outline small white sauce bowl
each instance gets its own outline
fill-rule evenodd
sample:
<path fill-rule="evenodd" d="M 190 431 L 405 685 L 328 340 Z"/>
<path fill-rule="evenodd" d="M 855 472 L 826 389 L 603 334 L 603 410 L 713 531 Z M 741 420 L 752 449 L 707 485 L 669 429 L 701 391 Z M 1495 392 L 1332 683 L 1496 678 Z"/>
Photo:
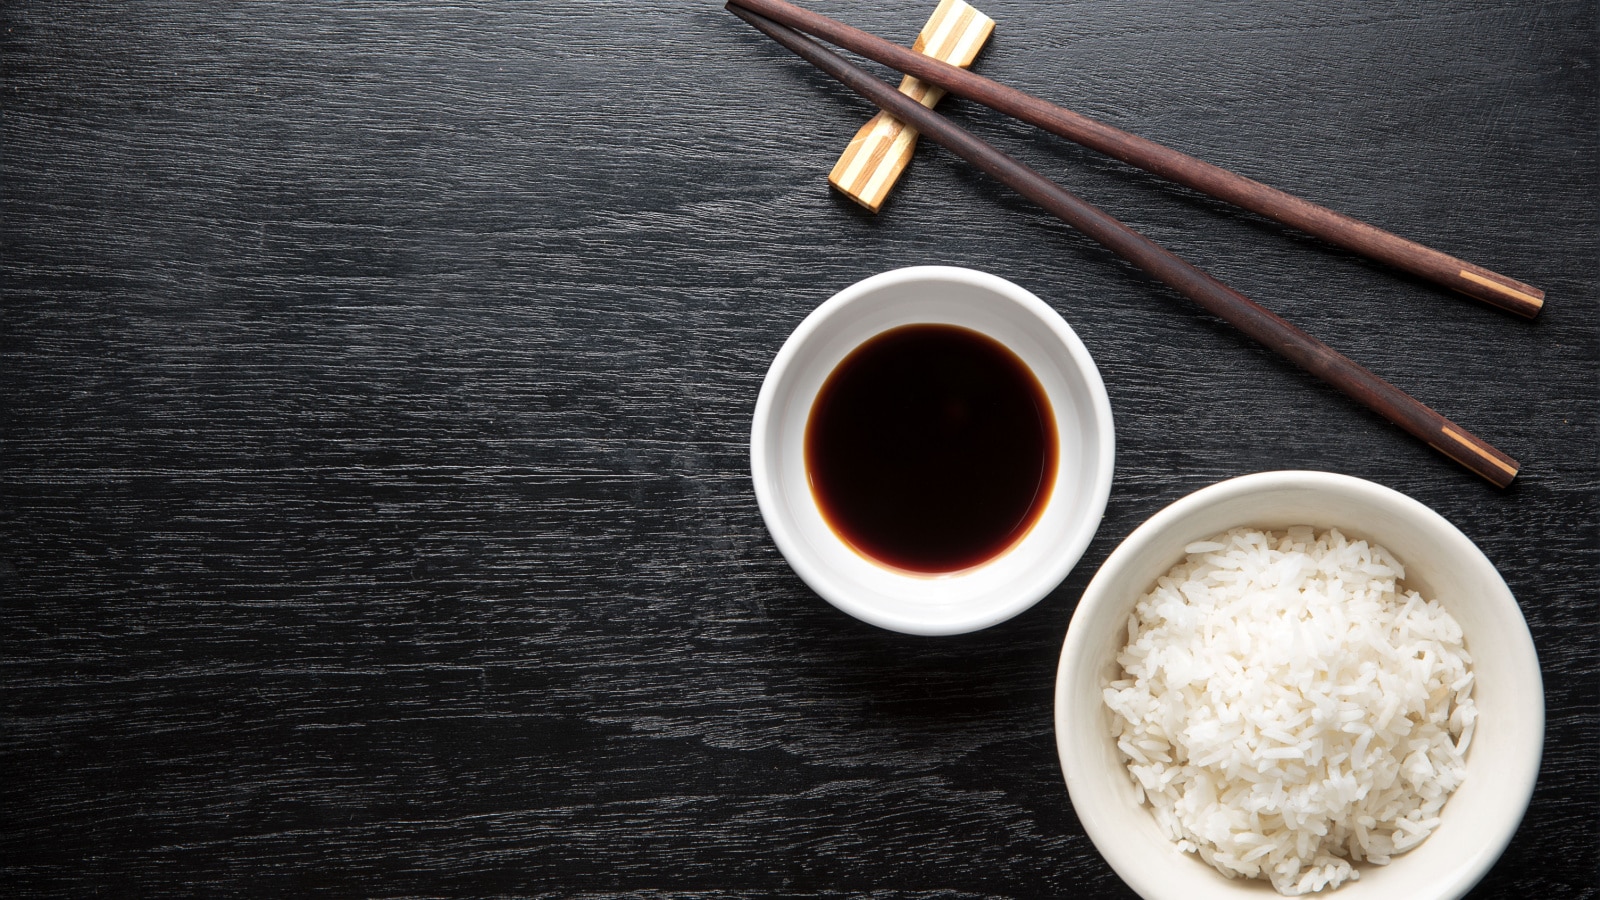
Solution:
<path fill-rule="evenodd" d="M 804 582 L 835 607 L 870 624 L 908 634 L 945 635 L 974 631 L 999 623 L 1029 608 L 1061 582 L 1089 545 L 1103 514 L 1111 485 L 1114 445 L 1110 405 L 1098 370 L 1079 338 L 1056 312 L 1033 294 L 997 276 L 962 268 L 927 266 L 900 269 L 876 275 L 844 289 L 813 311 L 785 342 L 767 373 L 755 409 L 751 441 L 751 469 L 758 506 L 779 550 Z M 1005 345 L 1027 365 L 1045 392 L 1054 415 L 1058 448 L 1056 480 L 1046 505 L 1032 529 L 1008 550 L 978 566 L 946 574 L 924 575 L 891 568 L 855 552 L 825 522 L 811 491 L 804 459 L 804 434 L 813 402 L 828 376 L 847 355 L 875 335 L 907 324 L 948 324 L 975 330 Z"/>
<path fill-rule="evenodd" d="M 1111 554 L 1087 588 L 1071 620 L 1058 669 L 1055 700 L 1057 746 L 1072 805 L 1093 843 L 1122 879 L 1145 900 L 1236 900 L 1277 896 L 1266 880 L 1229 880 L 1192 854 L 1181 853 L 1159 830 L 1150 811 L 1137 800 L 1126 765 L 1111 735 L 1112 715 L 1101 700 L 1102 689 L 1119 671 L 1115 657 L 1127 640 L 1127 620 L 1137 599 L 1185 555 L 1184 546 L 1239 526 L 1276 531 L 1299 523 L 1323 530 L 1334 526 L 1349 537 L 1381 543 L 1405 566 L 1407 586 L 1443 604 L 1460 624 L 1473 664 L 1478 725 L 1466 758 L 1467 778 L 1442 809 L 1440 826 L 1424 841 L 1386 866 L 1358 864 L 1359 879 L 1311 896 L 1351 900 L 1442 900 L 1461 897 L 1483 877 L 1510 841 L 1529 803 L 1541 760 L 1544 722 L 1542 681 L 1534 645 L 1517 602 L 1488 558 L 1450 522 L 1412 498 L 1362 479 L 1321 472 L 1285 471 L 1249 475 L 1212 485 L 1175 502 L 1139 527 Z"/>

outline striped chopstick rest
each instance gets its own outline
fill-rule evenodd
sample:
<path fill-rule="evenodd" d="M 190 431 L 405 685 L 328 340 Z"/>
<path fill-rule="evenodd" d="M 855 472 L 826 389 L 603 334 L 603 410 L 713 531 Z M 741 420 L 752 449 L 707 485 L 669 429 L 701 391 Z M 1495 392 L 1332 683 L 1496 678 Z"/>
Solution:
<path fill-rule="evenodd" d="M 876 214 L 913 154 L 918 131 L 881 111 L 858 131 L 830 173 L 829 183 L 857 202 Z M 942 0 L 912 45 L 915 51 L 962 68 L 969 67 L 994 29 L 995 22 L 962 0 Z M 931 110 L 945 94 L 944 89 L 905 75 L 899 87 L 900 91 Z"/>

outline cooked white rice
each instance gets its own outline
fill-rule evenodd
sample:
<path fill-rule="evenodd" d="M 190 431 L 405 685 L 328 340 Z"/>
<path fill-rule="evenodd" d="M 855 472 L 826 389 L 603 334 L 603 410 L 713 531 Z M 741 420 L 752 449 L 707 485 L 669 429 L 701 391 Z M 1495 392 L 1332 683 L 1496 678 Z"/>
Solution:
<path fill-rule="evenodd" d="M 1313 892 L 1359 878 L 1356 860 L 1380 864 L 1422 842 L 1439 823 L 1440 809 L 1465 776 L 1464 758 L 1476 723 L 1471 664 L 1458 623 L 1436 602 L 1399 586 L 1405 570 L 1383 547 L 1295 526 L 1282 533 L 1240 529 L 1186 547 L 1187 557 L 1141 598 L 1128 621 L 1128 643 L 1118 657 L 1124 676 L 1106 686 L 1103 698 L 1114 714 L 1113 730 L 1139 793 L 1168 837 L 1227 875 L 1266 878 L 1284 896 Z"/>

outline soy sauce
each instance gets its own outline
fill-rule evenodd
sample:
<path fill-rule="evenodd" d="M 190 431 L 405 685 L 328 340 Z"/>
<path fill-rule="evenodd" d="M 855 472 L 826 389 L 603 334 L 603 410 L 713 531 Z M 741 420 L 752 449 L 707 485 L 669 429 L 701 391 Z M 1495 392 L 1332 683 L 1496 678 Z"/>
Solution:
<path fill-rule="evenodd" d="M 946 573 L 978 565 L 1008 550 L 1036 522 L 1052 489 L 1056 473 L 1057 439 L 1051 407 L 1035 376 L 1017 356 L 990 337 L 955 325 L 918 324 L 899 327 L 875 336 L 848 355 L 829 376 L 810 410 L 804 441 L 805 462 L 812 493 L 831 529 L 858 552 L 888 566 L 920 573 Z"/>

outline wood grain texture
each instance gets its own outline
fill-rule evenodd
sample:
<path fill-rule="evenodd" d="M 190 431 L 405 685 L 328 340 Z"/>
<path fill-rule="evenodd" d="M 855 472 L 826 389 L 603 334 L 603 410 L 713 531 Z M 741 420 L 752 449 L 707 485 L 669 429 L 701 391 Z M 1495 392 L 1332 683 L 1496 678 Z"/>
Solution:
<path fill-rule="evenodd" d="M 0 7 L 0 866 L 8 896 L 255 895 L 633 897 L 1130 897 L 1075 822 L 1056 762 L 1049 707 L 1055 659 L 1077 596 L 1117 541 L 1172 499 L 1231 475 L 1290 466 L 1346 472 L 1401 490 L 1439 510 L 1485 550 L 1522 602 L 1544 667 L 1549 715 L 1545 766 L 1521 831 L 1473 898 L 1596 896 L 1600 805 L 1599 460 L 1595 11 L 1585 2 L 1102 3 L 990 0 L 999 28 L 977 71 L 1539 285 L 1552 301 L 1537 322 L 1522 323 L 950 98 L 942 110 L 1462 422 L 1524 463 L 1517 484 L 1500 493 L 1174 297 L 963 164 L 925 146 L 880 217 L 831 192 L 819 177 L 870 108 L 710 3 L 22 3 Z M 750 491 L 746 453 L 750 415 L 764 370 L 793 326 L 836 289 L 885 268 L 922 263 L 967 264 L 1017 281 L 1064 313 L 1100 364 L 1118 421 L 1118 469 L 1105 522 L 1080 567 L 1038 607 L 990 631 L 943 641 L 896 636 L 847 619 L 804 589 L 769 543 Z M 818 9 L 904 43 L 927 14 L 927 0 L 814 1 Z"/>

